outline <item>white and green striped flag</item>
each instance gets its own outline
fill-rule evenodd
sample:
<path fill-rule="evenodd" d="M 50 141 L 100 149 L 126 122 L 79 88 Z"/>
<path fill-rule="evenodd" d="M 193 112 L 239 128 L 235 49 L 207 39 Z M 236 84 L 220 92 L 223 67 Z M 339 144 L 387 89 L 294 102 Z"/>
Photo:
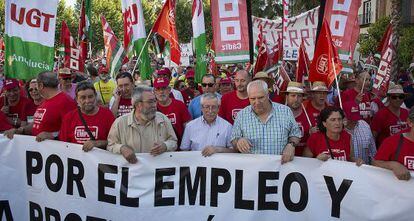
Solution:
<path fill-rule="evenodd" d="M 133 43 L 136 55 L 140 56 L 140 60 L 136 62 L 138 62 L 141 78 L 146 79 L 151 79 L 152 70 L 151 69 L 150 61 L 148 53 L 148 44 L 144 46 L 147 37 L 145 27 L 145 23 L 142 6 L 141 0 L 122 0 L 122 7 L 123 15 L 127 17 L 127 19 L 132 27 L 132 31 L 133 35 L 131 40 Z"/>
<path fill-rule="evenodd" d="M 54 49 L 56 17 L 58 0 L 32 0 L 28 1 L 20 0 L 6 0 L 5 11 L 5 35 L 4 39 L 6 47 L 5 60 L 5 75 L 10 78 L 14 78 L 28 80 L 37 76 L 40 72 L 53 70 L 54 58 Z"/>
<path fill-rule="evenodd" d="M 205 74 L 207 70 L 207 62 L 206 41 L 205 26 L 202 0 L 193 0 L 192 13 L 192 18 L 193 36 L 195 48 L 196 60 L 196 66 L 195 71 L 196 69 L 195 80 L 197 82 L 201 82 L 202 78 Z"/>

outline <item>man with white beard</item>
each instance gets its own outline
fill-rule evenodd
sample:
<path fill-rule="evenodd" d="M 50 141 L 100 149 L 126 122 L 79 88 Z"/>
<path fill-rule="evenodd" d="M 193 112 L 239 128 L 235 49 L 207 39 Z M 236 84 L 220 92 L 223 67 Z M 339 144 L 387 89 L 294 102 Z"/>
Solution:
<path fill-rule="evenodd" d="M 139 86 L 134 89 L 131 100 L 134 110 L 130 113 L 116 119 L 111 128 L 108 137 L 108 143 L 107 150 L 115 153 L 122 154 L 129 163 L 136 163 L 137 159 L 134 153 L 149 153 L 154 156 L 161 154 L 167 151 L 175 151 L 177 147 L 177 139 L 170 121 L 166 116 L 161 113 L 156 111 L 156 107 L 157 101 L 151 87 L 146 86 Z"/>

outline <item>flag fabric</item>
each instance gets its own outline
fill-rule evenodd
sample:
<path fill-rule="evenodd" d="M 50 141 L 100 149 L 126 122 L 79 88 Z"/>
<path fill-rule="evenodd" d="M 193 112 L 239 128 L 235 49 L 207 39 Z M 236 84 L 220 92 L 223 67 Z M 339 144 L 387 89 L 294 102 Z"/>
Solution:
<path fill-rule="evenodd" d="M 364 65 L 364 69 L 370 70 L 371 69 L 376 70 L 379 68 L 376 65 L 376 63 L 374 59 L 374 57 L 372 53 L 370 53 L 370 54 L 367 58 Z"/>
<path fill-rule="evenodd" d="M 175 14 L 176 0 L 166 0 L 162 9 L 151 31 L 157 33 L 168 41 L 170 42 L 171 60 L 178 65 L 180 65 L 181 50 L 180 49 L 175 23 Z"/>
<path fill-rule="evenodd" d="M 304 83 L 304 76 L 309 74 L 309 71 L 310 63 L 309 59 L 303 39 L 302 38 L 301 44 L 298 51 L 298 59 L 297 64 L 296 75 L 295 79 L 297 83 L 298 82 Z"/>
<path fill-rule="evenodd" d="M 80 15 L 80 20 L 78 28 L 78 40 L 79 48 L 81 56 L 81 66 L 84 67 L 85 61 L 87 60 L 88 56 L 88 42 L 91 42 L 92 37 L 92 33 L 90 28 L 91 8 L 91 1 L 93 0 L 82 0 Z M 82 69 L 83 72 L 83 68 Z"/>
<path fill-rule="evenodd" d="M 289 16 L 289 0 L 282 0 L 283 11 L 282 24 L 282 43 L 283 45 L 284 39 L 287 39 L 286 35 L 287 35 L 288 18 Z"/>
<path fill-rule="evenodd" d="M 65 21 L 62 21 L 61 32 L 61 37 L 60 41 L 62 48 L 60 51 L 62 53 L 63 61 L 63 66 L 72 70 L 84 72 L 84 62 L 82 62 L 83 57 L 82 59 L 81 51 L 78 46 L 75 40 L 72 36 L 68 27 Z"/>
<path fill-rule="evenodd" d="M 288 84 L 291 80 L 285 68 L 284 69 L 284 65 L 280 65 L 278 68 L 278 71 L 275 77 L 274 76 L 275 82 L 274 88 L 276 94 L 279 95 L 281 94 L 281 91 L 286 91 Z"/>
<path fill-rule="evenodd" d="M 333 44 L 330 30 L 328 22 L 324 19 L 321 29 L 316 45 L 314 57 L 310 66 L 309 73 L 309 81 L 311 82 L 318 81 L 324 81 L 329 88 L 335 79 L 336 75 L 340 72 L 342 68 L 342 64 L 339 58 L 337 50 L 334 44 Z"/>
<path fill-rule="evenodd" d="M 204 19 L 203 4 L 202 0 L 193 0 L 192 11 L 192 18 L 193 36 L 193 40 L 195 51 L 196 56 L 195 79 L 196 82 L 201 83 L 202 78 L 205 74 L 207 69 L 206 46 L 205 20 Z"/>
<path fill-rule="evenodd" d="M 254 67 L 253 75 L 257 74 L 256 73 L 265 69 L 267 63 L 268 57 L 267 47 L 265 38 L 263 34 L 263 28 L 261 24 L 259 27 L 259 31 L 260 30 L 256 44 L 257 50 L 258 52 L 256 61 Z"/>
<path fill-rule="evenodd" d="M 52 71 L 54 66 L 54 53 L 55 31 L 56 25 L 58 0 L 33 0 L 29 1 L 11 0 L 5 0 L 5 34 L 4 38 L 5 46 L 5 60 L 4 69 L 6 77 L 11 78 L 15 78 L 25 80 L 29 80 L 37 76 L 40 72 L 47 71 Z M 39 17 L 35 18 L 25 19 L 25 9 L 38 12 Z"/>
<path fill-rule="evenodd" d="M 141 0 L 122 0 L 122 9 L 124 21 L 124 47 L 126 48 L 129 55 L 131 58 L 133 51 L 136 56 L 140 56 L 138 62 L 140 74 L 142 79 L 147 80 L 151 79 L 152 70 L 150 62 L 150 58 L 148 52 L 148 43 L 146 46 L 145 43 L 147 36 L 145 28 L 145 22 L 143 14 L 142 4 Z"/>
<path fill-rule="evenodd" d="M 381 41 L 379 49 L 381 49 L 381 58 L 377 73 L 375 76 L 373 83 L 372 92 L 378 96 L 379 96 L 385 92 L 383 91 L 387 91 L 391 76 L 391 70 L 392 60 L 395 55 L 396 57 L 396 46 L 392 43 L 392 38 L 394 34 L 391 23 L 389 24 L 387 29 Z"/>
<path fill-rule="evenodd" d="M 212 44 L 210 48 L 208 56 L 209 58 L 209 72 L 215 76 L 218 76 L 219 74 L 215 60 L 215 53 L 214 49 L 215 45 L 214 46 L 214 41 L 213 39 Z"/>
<path fill-rule="evenodd" d="M 283 36 L 281 32 L 278 37 L 277 44 L 272 47 L 273 48 L 269 49 L 268 56 L 268 61 L 266 66 L 268 66 L 268 67 L 276 65 L 282 59 L 283 53 Z"/>
<path fill-rule="evenodd" d="M 101 19 L 103 31 L 104 42 L 106 61 L 106 66 L 109 68 L 109 72 L 112 77 L 115 78 L 115 76 L 118 72 L 122 64 L 122 62 L 126 55 L 126 52 L 123 47 L 119 42 L 114 33 L 107 22 L 103 15 L 102 17 L 101 15 Z"/>
<path fill-rule="evenodd" d="M 3 66 L 4 60 L 4 52 L 5 48 L 3 39 L 4 38 L 0 37 L 0 64 L 2 64 Z"/>

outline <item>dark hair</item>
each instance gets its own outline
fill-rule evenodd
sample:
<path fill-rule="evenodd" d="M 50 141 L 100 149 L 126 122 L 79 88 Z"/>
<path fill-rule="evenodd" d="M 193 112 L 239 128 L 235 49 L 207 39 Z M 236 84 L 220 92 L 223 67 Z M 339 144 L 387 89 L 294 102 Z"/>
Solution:
<path fill-rule="evenodd" d="M 133 78 L 131 74 L 132 73 L 126 72 L 121 72 L 123 73 L 119 73 L 116 77 L 117 78 L 115 78 L 117 82 L 118 79 L 125 78 L 129 78 L 129 79 L 131 82 L 132 83 L 134 82 Z"/>
<path fill-rule="evenodd" d="M 93 90 L 93 91 L 96 96 L 97 93 L 93 85 L 90 81 L 86 80 L 82 81 L 78 83 L 77 84 L 76 91 L 75 89 L 76 95 L 77 96 L 79 91 L 87 90 L 89 89 Z"/>
<path fill-rule="evenodd" d="M 39 73 L 37 77 L 37 81 L 38 83 L 42 83 L 44 87 L 51 88 L 57 88 L 59 84 L 59 81 L 56 73 L 48 71 L 44 71 L 44 72 Z"/>
<path fill-rule="evenodd" d="M 97 69 L 92 65 L 94 64 L 88 64 L 86 68 L 88 73 L 89 73 L 90 76 L 98 76 L 98 72 Z"/>
<path fill-rule="evenodd" d="M 339 113 L 343 119 L 345 116 L 345 115 L 342 109 L 338 107 L 332 106 L 327 106 L 329 107 L 325 107 L 320 113 L 317 119 L 317 126 L 320 132 L 326 133 L 326 128 L 323 124 L 323 122 L 327 122 L 326 121 L 333 112 L 339 112 Z"/>

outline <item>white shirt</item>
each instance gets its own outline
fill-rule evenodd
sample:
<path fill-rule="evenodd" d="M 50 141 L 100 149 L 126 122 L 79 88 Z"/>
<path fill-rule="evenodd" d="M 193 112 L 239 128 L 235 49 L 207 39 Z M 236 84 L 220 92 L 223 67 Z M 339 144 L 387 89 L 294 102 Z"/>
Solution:
<path fill-rule="evenodd" d="M 171 91 L 174 97 L 174 99 L 184 102 L 184 100 L 181 92 L 173 88 L 171 88 Z"/>
<path fill-rule="evenodd" d="M 210 125 L 206 122 L 203 116 L 201 116 L 191 121 L 186 125 L 181 144 L 180 149 L 183 150 L 188 150 L 199 151 L 203 150 L 207 146 L 216 146 L 232 148 L 231 139 L 232 125 L 221 117 L 217 116 L 215 122 Z"/>

